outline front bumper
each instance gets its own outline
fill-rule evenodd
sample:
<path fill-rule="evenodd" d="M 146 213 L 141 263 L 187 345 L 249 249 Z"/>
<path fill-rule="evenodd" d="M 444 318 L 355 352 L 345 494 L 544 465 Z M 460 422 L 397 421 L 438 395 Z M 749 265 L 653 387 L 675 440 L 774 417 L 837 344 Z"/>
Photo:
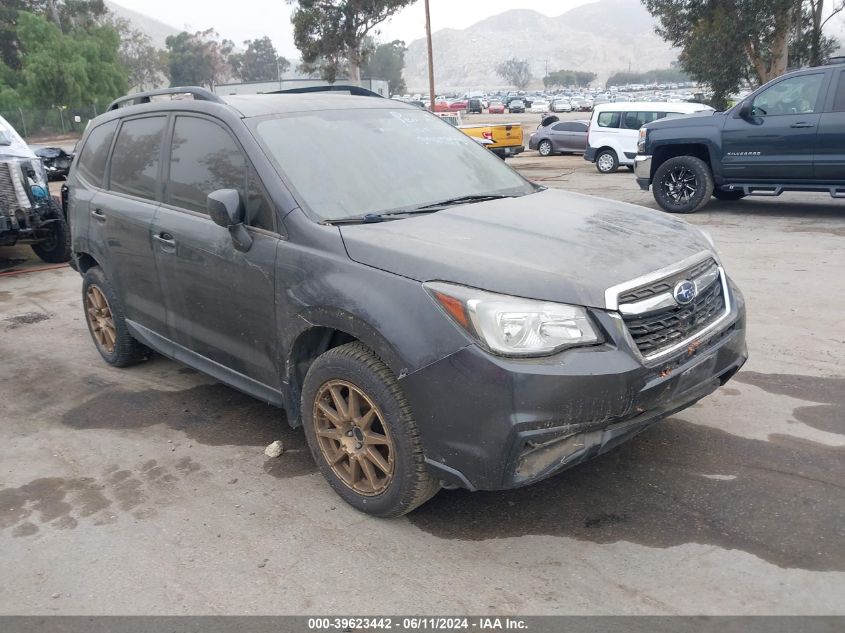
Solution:
<path fill-rule="evenodd" d="M 741 295 L 733 288 L 733 309 L 724 326 L 696 344 L 652 365 L 643 364 L 636 350 L 630 347 L 621 321 L 606 311 L 593 311 L 593 316 L 606 334 L 606 343 L 588 348 L 576 348 L 551 357 L 535 359 L 511 359 L 492 356 L 473 344 L 402 379 L 401 383 L 413 409 L 430 470 L 449 486 L 486 490 L 507 489 L 532 483 L 600 454 L 629 439 L 652 424 L 694 404 L 730 379 L 746 361 L 744 304 Z"/>
<path fill-rule="evenodd" d="M 637 155 L 634 160 L 634 171 L 637 182 L 641 189 L 645 191 L 649 189 L 651 182 L 652 156 L 646 155 Z"/>

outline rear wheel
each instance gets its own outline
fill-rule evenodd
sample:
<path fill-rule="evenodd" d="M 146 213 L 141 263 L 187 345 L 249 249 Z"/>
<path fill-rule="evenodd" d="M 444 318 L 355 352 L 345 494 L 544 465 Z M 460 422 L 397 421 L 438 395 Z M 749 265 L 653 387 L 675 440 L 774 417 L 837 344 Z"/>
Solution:
<path fill-rule="evenodd" d="M 538 146 L 538 151 L 540 155 L 546 157 L 551 155 L 553 151 L 552 143 L 548 140 L 542 140 Z"/>
<path fill-rule="evenodd" d="M 712 195 L 717 199 L 723 201 L 736 201 L 744 198 L 746 194 L 742 191 L 727 191 L 715 189 Z"/>
<path fill-rule="evenodd" d="M 615 151 L 611 149 L 603 149 L 597 154 L 595 162 L 597 169 L 600 173 L 606 174 L 613 173 L 618 169 L 619 164 L 617 155 Z"/>
<path fill-rule="evenodd" d="M 714 191 L 714 181 L 708 165 L 699 158 L 692 156 L 678 156 L 669 159 L 660 165 L 656 170 L 653 181 L 653 196 L 662 209 L 671 213 L 692 213 L 701 209 L 709 200 Z"/>
<path fill-rule="evenodd" d="M 439 481 L 431 476 L 425 465 L 421 443 L 411 409 L 393 373 L 370 349 L 360 343 L 351 343 L 330 350 L 316 359 L 310 368 L 303 385 L 302 408 L 306 437 L 313 456 L 321 472 L 338 495 L 357 510 L 379 517 L 397 517 L 409 512 L 431 498 L 439 488 Z"/>
<path fill-rule="evenodd" d="M 126 367 L 146 359 L 151 351 L 132 337 L 127 327 L 122 307 L 113 288 L 100 267 L 92 267 L 85 274 L 83 281 L 83 304 L 89 331 L 102 358 L 109 364 L 116 367 Z"/>

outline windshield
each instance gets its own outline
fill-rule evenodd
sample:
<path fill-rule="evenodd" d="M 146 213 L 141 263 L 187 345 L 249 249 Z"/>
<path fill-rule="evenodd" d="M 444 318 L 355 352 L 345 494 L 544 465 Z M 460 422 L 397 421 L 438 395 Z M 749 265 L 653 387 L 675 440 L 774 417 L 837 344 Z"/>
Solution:
<path fill-rule="evenodd" d="M 450 199 L 484 195 L 526 195 L 537 189 L 508 167 L 498 158 L 462 132 L 429 113 L 418 110 L 381 108 L 302 112 L 260 120 L 255 127 L 256 134 L 309 213 L 318 221 L 330 221 L 413 208 Z"/>

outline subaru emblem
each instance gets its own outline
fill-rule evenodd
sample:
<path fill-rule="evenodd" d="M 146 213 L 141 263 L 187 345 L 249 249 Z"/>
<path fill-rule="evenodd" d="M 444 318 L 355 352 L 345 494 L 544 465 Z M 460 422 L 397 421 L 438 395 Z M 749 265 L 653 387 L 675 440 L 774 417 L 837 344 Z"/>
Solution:
<path fill-rule="evenodd" d="M 679 305 L 688 305 L 694 300 L 697 294 L 697 290 L 696 286 L 692 281 L 684 280 L 676 285 L 673 292 L 674 298 Z"/>

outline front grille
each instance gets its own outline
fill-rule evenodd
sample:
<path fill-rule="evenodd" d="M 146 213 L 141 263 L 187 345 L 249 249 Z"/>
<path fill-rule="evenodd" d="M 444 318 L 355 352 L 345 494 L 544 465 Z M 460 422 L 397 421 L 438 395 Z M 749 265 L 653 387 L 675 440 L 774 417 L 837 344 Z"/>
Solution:
<path fill-rule="evenodd" d="M 722 283 L 719 279 L 707 288 L 688 306 L 673 306 L 654 313 L 643 315 L 629 315 L 623 317 L 632 338 L 643 356 L 650 357 L 674 345 L 691 338 L 716 321 L 725 313 L 726 305 Z M 695 276 L 687 270 L 680 279 L 688 279 Z M 698 276 L 707 270 L 696 267 Z"/>
<path fill-rule="evenodd" d="M 0 215 L 5 214 L 9 216 L 14 215 L 15 211 L 22 208 L 27 209 L 31 206 L 24 190 L 22 173 L 20 167 L 20 163 L 15 161 L 10 161 L 4 162 L 0 161 Z"/>
<path fill-rule="evenodd" d="M 672 291 L 677 283 L 689 279 L 693 279 L 701 275 L 717 265 L 713 258 L 708 258 L 700 263 L 663 279 L 628 290 L 619 296 L 618 301 L 619 305 L 633 303 L 661 294 Z"/>

